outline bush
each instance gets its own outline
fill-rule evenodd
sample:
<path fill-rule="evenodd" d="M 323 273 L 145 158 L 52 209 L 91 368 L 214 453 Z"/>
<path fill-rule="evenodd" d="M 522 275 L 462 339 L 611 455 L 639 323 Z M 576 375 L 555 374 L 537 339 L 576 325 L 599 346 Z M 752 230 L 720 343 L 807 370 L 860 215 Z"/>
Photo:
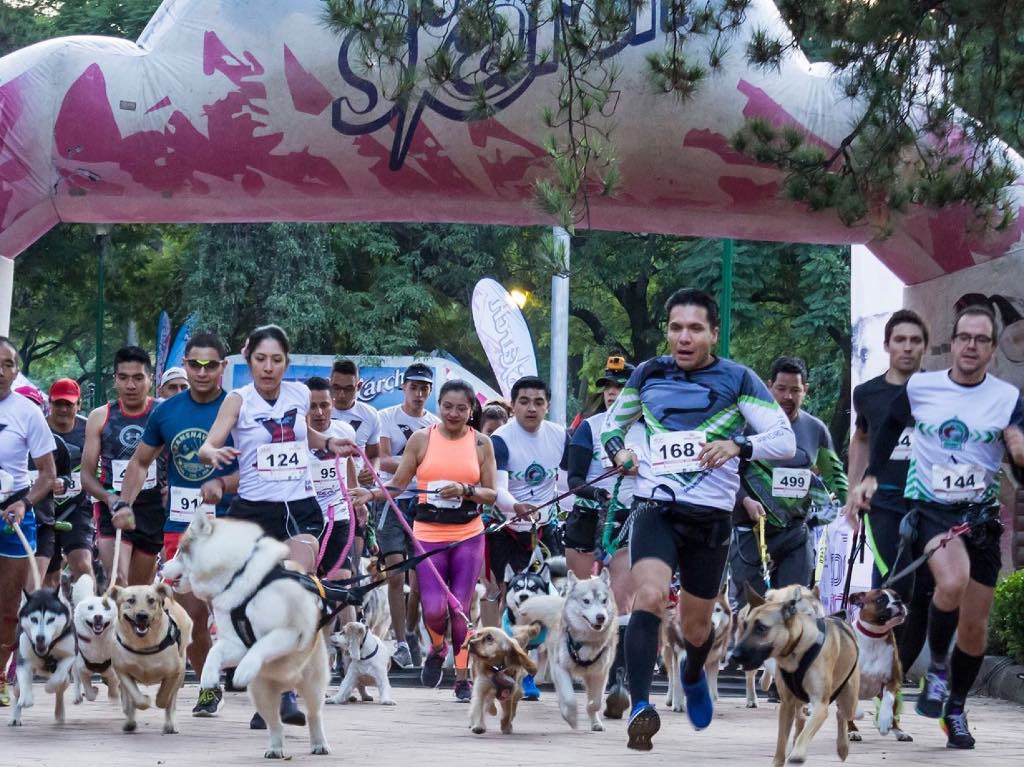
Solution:
<path fill-rule="evenodd" d="M 1000 583 L 995 590 L 994 602 L 990 622 L 991 633 L 996 644 L 1018 663 L 1024 664 L 1024 569 L 1014 573 Z"/>

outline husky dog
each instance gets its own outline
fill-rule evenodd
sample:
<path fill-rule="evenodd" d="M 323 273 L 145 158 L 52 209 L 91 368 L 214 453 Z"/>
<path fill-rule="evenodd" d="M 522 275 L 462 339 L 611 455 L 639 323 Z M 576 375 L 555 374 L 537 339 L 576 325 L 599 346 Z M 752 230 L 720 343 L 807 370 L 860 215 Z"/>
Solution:
<path fill-rule="evenodd" d="M 681 674 L 681 662 L 685 656 L 685 649 L 683 634 L 675 609 L 670 607 L 663 622 L 662 641 L 662 657 L 668 679 L 668 693 L 665 704 L 677 712 L 683 712 L 685 708 Z M 732 626 L 732 610 L 727 595 L 727 585 L 725 585 L 717 596 L 711 617 L 713 644 L 704 665 L 711 694 L 713 701 L 718 702 L 718 673 L 725 666 Z"/>
<path fill-rule="evenodd" d="M 211 604 L 219 635 L 204 665 L 200 687 L 210 689 L 218 685 L 222 668 L 234 666 L 234 685 L 248 688 L 254 705 L 266 722 L 271 742 L 265 758 L 284 758 L 284 734 L 279 708 L 281 693 L 295 688 L 306 703 L 311 752 L 320 756 L 331 752 L 323 729 L 322 714 L 329 674 L 326 644 L 319 628 L 322 601 L 287 574 L 274 578 L 274 573 L 286 573 L 287 545 L 266 536 L 258 525 L 238 520 L 216 519 L 197 514 L 183 535 L 176 556 L 164 567 L 164 577 L 178 581 L 178 590 L 188 589 Z"/>
<path fill-rule="evenodd" d="M 511 636 L 516 626 L 528 625 L 531 621 L 522 621 L 520 610 L 527 600 L 539 596 L 556 595 L 551 582 L 551 574 L 548 564 L 542 561 L 539 552 L 535 552 L 524 571 L 515 574 L 510 565 L 506 565 L 504 580 L 506 587 L 505 608 L 502 613 L 501 624 L 506 633 Z M 539 700 L 539 694 L 535 680 L 546 680 L 548 673 L 547 655 L 544 645 L 548 633 L 546 625 L 541 625 L 539 634 L 528 642 L 525 650 L 536 650 L 538 661 L 536 675 L 528 674 L 524 677 L 524 700 Z"/>
<path fill-rule="evenodd" d="M 55 694 L 55 721 L 63 725 L 65 718 L 64 693 L 70 682 L 70 674 L 75 658 L 75 641 L 73 623 L 68 605 L 62 600 L 57 590 L 39 589 L 30 594 L 26 593 L 26 599 L 18 614 L 20 633 L 16 666 L 16 681 L 15 696 L 9 724 L 16 727 L 22 725 L 22 710 L 34 706 L 32 683 L 34 674 L 46 678 L 45 691 Z"/>
<path fill-rule="evenodd" d="M 346 624 L 342 630 L 331 635 L 331 642 L 343 655 L 345 674 L 338 692 L 326 702 L 333 704 L 343 704 L 348 702 L 353 691 L 358 685 L 364 701 L 372 701 L 372 697 L 365 694 L 365 685 L 375 685 L 380 692 L 380 704 L 391 706 L 396 704 L 392 698 L 388 674 L 391 658 L 383 641 L 379 638 L 364 624 L 352 621 Z"/>
<path fill-rule="evenodd" d="M 108 700 L 115 700 L 119 686 L 118 678 L 112 667 L 114 632 L 113 628 L 117 618 L 117 608 L 114 600 L 106 595 L 96 596 L 94 578 L 86 574 L 79 577 L 72 588 L 72 602 L 74 606 L 74 626 L 77 637 L 78 652 L 73 669 L 73 703 L 80 704 L 84 698 L 92 702 L 96 699 L 98 690 L 92 683 L 93 674 L 99 674 L 106 685 Z"/>
<path fill-rule="evenodd" d="M 592 731 L 605 730 L 599 714 L 618 639 L 616 606 L 610 587 L 610 573 L 605 569 L 600 575 L 581 581 L 570 571 L 566 577 L 566 596 L 537 596 L 525 601 L 519 608 L 520 618 L 527 622 L 537 622 L 550 627 L 545 645 L 563 719 L 573 728 L 577 727 L 578 714 L 573 684 L 574 679 L 582 681 L 587 695 L 587 711 Z"/>

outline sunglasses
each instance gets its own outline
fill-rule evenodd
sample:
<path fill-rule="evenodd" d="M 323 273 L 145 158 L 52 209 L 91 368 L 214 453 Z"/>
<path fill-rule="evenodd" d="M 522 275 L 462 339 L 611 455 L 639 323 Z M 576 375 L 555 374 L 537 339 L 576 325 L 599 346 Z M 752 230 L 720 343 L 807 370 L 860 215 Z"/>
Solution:
<path fill-rule="evenodd" d="M 191 369 L 197 371 L 201 370 L 209 366 L 218 366 L 222 364 L 222 360 L 213 360 L 187 359 L 183 362 Z"/>

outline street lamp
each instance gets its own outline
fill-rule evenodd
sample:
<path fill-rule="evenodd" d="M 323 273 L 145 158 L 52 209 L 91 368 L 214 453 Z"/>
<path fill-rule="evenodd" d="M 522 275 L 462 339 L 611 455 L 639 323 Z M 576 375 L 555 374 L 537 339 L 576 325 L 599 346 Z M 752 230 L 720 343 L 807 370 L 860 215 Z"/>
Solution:
<path fill-rule="evenodd" d="M 93 407 L 99 406 L 105 399 L 105 391 L 102 360 L 103 354 L 103 332 L 105 309 L 105 259 L 109 245 L 109 235 L 112 227 L 108 224 L 100 224 L 95 226 L 97 250 L 98 255 L 96 321 L 96 350 Z"/>
<path fill-rule="evenodd" d="M 529 292 L 518 288 L 514 288 L 508 293 L 513 303 L 520 309 L 524 307 L 529 298 Z"/>

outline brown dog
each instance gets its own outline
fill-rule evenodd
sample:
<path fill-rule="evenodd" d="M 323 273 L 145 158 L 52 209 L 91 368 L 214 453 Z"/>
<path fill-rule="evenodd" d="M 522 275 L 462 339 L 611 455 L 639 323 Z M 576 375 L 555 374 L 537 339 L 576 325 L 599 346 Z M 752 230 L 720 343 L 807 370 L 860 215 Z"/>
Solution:
<path fill-rule="evenodd" d="M 535 625 L 513 628 L 514 637 L 510 637 L 500 628 L 486 628 L 476 631 L 468 641 L 468 650 L 471 661 L 473 687 L 470 711 L 470 729 L 476 734 L 486 733 L 485 714 L 497 715 L 496 701 L 502 709 L 500 724 L 502 733 L 510 735 L 518 703 L 522 696 L 522 680 L 528 674 L 537 674 L 537 666 L 523 648 L 539 634 L 540 628 Z"/>
<path fill-rule="evenodd" d="M 903 674 L 893 630 L 906 619 L 907 610 L 898 594 L 889 588 L 850 594 L 849 603 L 860 608 L 855 624 L 861 679 L 860 700 L 879 698 L 876 722 L 880 734 L 885 735 L 891 731 L 899 742 L 911 742 L 913 737 L 899 728 Z M 860 741 L 861 737 L 855 724 L 852 720 L 849 724 L 851 741 Z"/>
<path fill-rule="evenodd" d="M 122 705 L 126 718 L 123 730 L 130 733 L 136 730 L 135 711 L 148 709 L 154 702 L 139 689 L 139 685 L 160 685 L 155 701 L 156 706 L 165 710 L 164 734 L 177 733 L 175 720 L 176 698 L 184 680 L 187 648 L 191 640 L 192 622 L 186 612 L 174 599 L 171 589 L 165 583 L 154 586 L 115 587 L 111 593 L 119 609 L 112 655 L 112 664 L 120 682 L 122 693 Z"/>
<path fill-rule="evenodd" d="M 669 608 L 663 621 L 661 653 L 668 680 L 668 693 L 665 705 L 677 712 L 685 711 L 685 703 L 683 694 L 680 663 L 684 652 L 684 638 L 677 611 L 673 608 Z M 704 665 L 708 683 L 713 701 L 718 701 L 718 677 L 720 669 L 725 665 L 733 622 L 732 609 L 727 596 L 727 584 L 725 584 L 716 598 L 711 620 L 713 637 L 713 643 Z"/>
<path fill-rule="evenodd" d="M 763 600 L 755 594 L 748 594 L 751 606 L 742 635 L 733 652 L 733 657 L 744 670 L 756 669 L 771 657 L 777 662 L 780 700 L 777 743 L 772 765 L 778 767 L 784 764 L 789 734 L 796 719 L 796 737 L 789 758 L 790 763 L 804 763 L 809 744 L 824 722 L 831 702 L 837 701 L 837 754 L 844 761 L 849 751 L 848 723 L 855 715 L 860 683 L 857 642 L 852 630 L 841 618 L 819 618 L 820 603 L 809 589 L 797 585 L 783 589 L 770 590 Z M 805 702 L 810 709 L 806 723 L 803 708 Z"/>

